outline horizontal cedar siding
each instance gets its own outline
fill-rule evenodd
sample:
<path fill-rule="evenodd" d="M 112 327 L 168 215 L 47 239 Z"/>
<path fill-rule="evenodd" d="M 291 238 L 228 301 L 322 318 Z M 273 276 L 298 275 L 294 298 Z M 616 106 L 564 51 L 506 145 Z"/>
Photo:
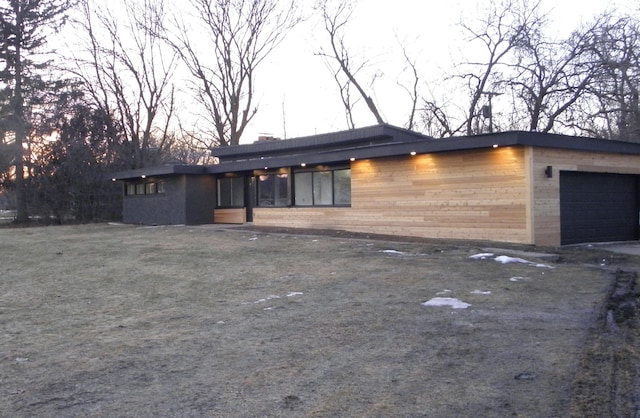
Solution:
<path fill-rule="evenodd" d="M 527 189 L 526 185 L 523 148 L 506 147 L 502 148 L 463 152 L 419 155 L 402 158 L 366 160 L 352 162 L 352 206 L 348 208 L 337 207 L 321 208 L 255 208 L 254 213 L 255 225 L 340 229 L 359 232 L 412 236 L 432 238 L 473 239 L 529 243 L 531 238 L 527 228 Z"/>
<path fill-rule="evenodd" d="M 231 224 L 242 224 L 246 222 L 246 208 L 234 208 L 232 209 L 214 209 L 214 223 Z"/>
<path fill-rule="evenodd" d="M 591 152 L 544 148 L 534 148 L 533 153 L 532 175 L 533 181 L 533 197 L 534 237 L 536 245 L 560 245 L 561 240 L 559 175 L 559 171 L 574 171 L 631 174 L 640 174 L 640 156 L 636 155 L 616 154 L 607 154 Z M 553 166 L 553 178 L 546 178 L 544 172 L 547 166 Z"/>

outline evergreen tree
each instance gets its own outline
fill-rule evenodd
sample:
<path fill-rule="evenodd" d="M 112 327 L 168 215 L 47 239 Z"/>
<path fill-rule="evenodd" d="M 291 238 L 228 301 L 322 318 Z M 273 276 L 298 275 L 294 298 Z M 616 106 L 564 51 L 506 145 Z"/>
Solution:
<path fill-rule="evenodd" d="M 29 137 L 43 130 L 42 118 L 47 114 L 46 108 L 48 95 L 59 83 L 47 81 L 45 75 L 51 63 L 47 58 L 46 49 L 48 37 L 60 28 L 66 20 L 65 12 L 73 5 L 73 0 L 0 0 L 0 89 L 0 133 L 4 133 L 5 141 L 13 141 L 13 167 L 15 167 L 15 179 L 16 219 L 19 223 L 28 221 L 25 162 L 26 158 L 25 148 Z"/>

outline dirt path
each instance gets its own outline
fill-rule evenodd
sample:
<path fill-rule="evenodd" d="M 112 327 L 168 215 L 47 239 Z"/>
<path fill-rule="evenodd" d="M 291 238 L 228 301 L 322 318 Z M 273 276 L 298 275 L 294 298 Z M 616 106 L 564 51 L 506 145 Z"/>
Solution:
<path fill-rule="evenodd" d="M 592 332 L 618 267 L 630 271 L 638 265 L 633 257 L 611 258 L 607 266 L 600 266 L 601 255 L 586 251 L 562 251 L 554 259 L 515 256 L 528 247 L 493 248 L 490 256 L 484 243 L 393 241 L 361 236 L 287 234 L 238 228 L 186 227 L 147 228 L 111 225 L 0 229 L 0 412 L 11 417 L 163 416 L 224 417 L 302 417 L 567 416 L 589 410 L 600 394 L 585 390 L 597 375 L 584 372 L 598 360 L 602 339 Z M 604 359 L 619 377 L 621 369 L 629 373 L 629 380 L 615 380 L 615 385 L 634 385 L 636 358 L 612 355 Z M 637 400 L 614 398 L 619 411 L 629 410 Z M 424 305 L 434 300 L 446 306 Z"/>

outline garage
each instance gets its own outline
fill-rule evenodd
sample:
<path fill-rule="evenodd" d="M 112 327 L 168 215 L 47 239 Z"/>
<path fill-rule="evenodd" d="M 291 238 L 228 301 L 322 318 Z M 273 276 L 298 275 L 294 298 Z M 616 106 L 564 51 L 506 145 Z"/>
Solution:
<path fill-rule="evenodd" d="M 638 239 L 639 210 L 638 199 L 638 181 L 635 175 L 600 173 L 560 171 L 561 245 L 589 242 L 625 241 Z"/>

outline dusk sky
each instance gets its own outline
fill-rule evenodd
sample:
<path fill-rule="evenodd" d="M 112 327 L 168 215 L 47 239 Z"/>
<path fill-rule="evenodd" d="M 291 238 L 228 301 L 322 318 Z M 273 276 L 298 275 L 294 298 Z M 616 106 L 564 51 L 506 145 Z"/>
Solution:
<path fill-rule="evenodd" d="M 437 95 L 443 80 L 470 51 L 458 24 L 463 19 L 470 21 L 481 12 L 484 1 L 470 0 L 452 0 L 445 2 L 428 2 L 413 0 L 366 0 L 358 3 L 344 40 L 351 47 L 354 59 L 369 60 L 369 66 L 362 71 L 362 83 L 367 85 L 375 73 L 379 75 L 371 91 L 383 116 L 388 123 L 399 126 L 406 124 L 411 103 L 406 92 L 398 83 L 407 85 L 411 82 L 398 40 L 402 41 L 411 57 L 415 58 L 422 82 L 421 89 L 425 95 L 431 90 Z M 265 63 L 258 73 L 257 87 L 260 109 L 242 142 L 252 142 L 259 133 L 266 133 L 283 138 L 285 127 L 287 138 L 347 129 L 344 114 L 336 84 L 321 58 L 314 54 L 319 51 L 319 44 L 328 41 L 317 19 L 311 19 L 297 27 Z M 565 35 L 596 14 L 614 7 L 629 10 L 633 1 L 617 0 L 606 2 L 602 0 L 553 1 L 542 1 L 552 20 L 552 30 Z M 356 125 L 361 126 L 374 125 L 375 120 L 362 101 L 356 107 Z"/>
<path fill-rule="evenodd" d="M 403 86 L 408 86 L 413 81 L 407 68 L 400 42 L 415 63 L 420 74 L 420 95 L 439 98 L 447 87 L 443 81 L 455 72 L 456 65 L 468 60 L 473 52 L 472 45 L 466 41 L 459 22 L 464 20 L 470 24 L 481 15 L 487 2 L 480 0 L 451 0 L 444 2 L 413 0 L 361 0 L 355 3 L 355 10 L 345 32 L 345 39 L 355 66 L 366 60 L 369 64 L 356 75 L 360 83 L 367 87 L 387 123 L 405 127 L 412 102 Z M 325 63 L 317 54 L 322 46 L 327 47 L 328 39 L 319 17 L 311 12 L 311 1 L 303 0 L 309 18 L 297 26 L 257 69 L 256 73 L 254 102 L 260 109 L 243 136 L 241 143 L 252 143 L 261 134 L 290 138 L 348 129 L 337 85 Z M 568 0 L 564 1 L 542 0 L 543 10 L 549 13 L 550 23 L 549 34 L 557 33 L 558 37 L 564 37 L 597 14 L 607 10 L 638 10 L 634 0 Z M 361 99 L 353 110 L 357 126 L 368 126 L 377 123 Z M 182 117 L 186 120 L 195 117 L 188 112 L 197 105 L 185 92 L 181 99 Z M 179 89 L 186 85 L 185 81 L 175 80 Z M 464 94 L 459 102 L 461 106 L 467 106 Z M 500 97 L 492 104 L 499 111 Z M 375 78 L 373 86 L 368 85 Z"/>

